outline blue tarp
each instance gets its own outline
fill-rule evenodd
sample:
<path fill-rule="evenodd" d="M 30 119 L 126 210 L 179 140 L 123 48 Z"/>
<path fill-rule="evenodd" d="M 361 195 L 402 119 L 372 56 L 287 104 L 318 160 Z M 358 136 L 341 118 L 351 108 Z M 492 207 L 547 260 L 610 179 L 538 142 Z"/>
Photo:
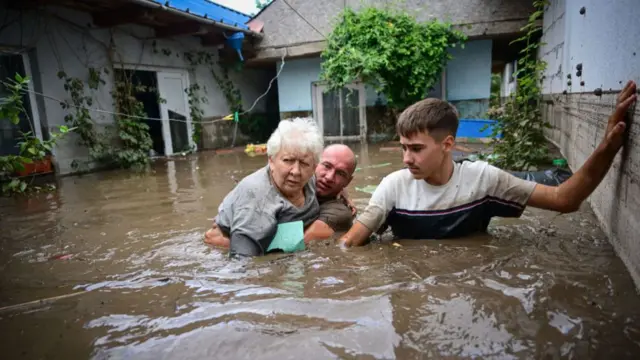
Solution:
<path fill-rule="evenodd" d="M 196 15 L 208 19 L 216 21 L 242 29 L 250 29 L 246 24 L 251 18 L 247 15 L 207 0 L 150 0 L 157 3 L 166 5 L 168 2 L 168 7 L 185 12 L 188 8 L 190 14 Z"/>

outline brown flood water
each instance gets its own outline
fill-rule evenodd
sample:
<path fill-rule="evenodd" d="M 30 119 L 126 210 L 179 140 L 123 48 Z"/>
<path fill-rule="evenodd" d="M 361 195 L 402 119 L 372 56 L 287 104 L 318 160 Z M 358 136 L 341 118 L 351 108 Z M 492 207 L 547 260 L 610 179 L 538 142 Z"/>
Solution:
<path fill-rule="evenodd" d="M 125 172 L 109 172 L 60 179 L 58 192 L 24 200 L 2 199 L 0 210 L 0 307 L 79 292 L 81 294 L 19 309 L 0 311 L 0 349 L 3 359 L 286 359 L 375 358 L 379 359 L 474 358 L 524 359 L 640 359 L 640 299 L 626 270 L 585 206 L 579 214 L 561 215 L 529 209 L 521 219 L 494 219 L 488 235 L 458 241 L 384 242 L 344 251 L 328 241 L 314 245 L 310 250 L 293 255 L 268 256 L 243 264 L 228 261 L 223 252 L 202 245 L 203 234 L 216 213 L 218 204 L 239 179 L 266 163 L 265 156 L 249 157 L 242 152 L 223 155 L 206 153 L 155 163 L 153 174 L 137 175 Z M 361 169 L 349 191 L 361 211 L 370 195 L 354 188 L 378 183 L 383 175 L 402 167 L 400 154 L 371 145 L 358 149 Z"/>

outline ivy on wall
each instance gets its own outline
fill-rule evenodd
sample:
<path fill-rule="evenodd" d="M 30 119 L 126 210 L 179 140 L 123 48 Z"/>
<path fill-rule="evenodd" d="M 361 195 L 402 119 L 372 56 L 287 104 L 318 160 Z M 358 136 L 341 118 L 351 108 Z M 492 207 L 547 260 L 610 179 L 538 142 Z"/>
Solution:
<path fill-rule="evenodd" d="M 511 43 L 521 43 L 525 46 L 520 52 L 520 57 L 518 61 L 518 69 L 514 74 L 517 83 L 515 92 L 508 98 L 503 106 L 495 106 L 489 109 L 489 115 L 497 120 L 497 124 L 493 129 L 494 156 L 491 161 L 497 166 L 512 170 L 526 170 L 549 161 L 549 154 L 547 141 L 544 135 L 544 129 L 551 126 L 541 117 L 541 94 L 542 76 L 547 64 L 536 56 L 541 43 L 539 39 L 542 29 L 537 23 L 542 18 L 545 8 L 548 4 L 548 0 L 536 0 L 533 2 L 535 10 L 529 18 L 528 24 L 521 29 L 524 35 Z M 502 134 L 502 138 L 497 137 Z"/>
<path fill-rule="evenodd" d="M 79 144 L 89 149 L 90 158 L 102 166 L 126 168 L 142 168 L 149 164 L 149 154 L 152 144 L 148 126 L 143 120 L 146 116 L 142 103 L 135 98 L 135 91 L 154 91 L 156 90 L 133 85 L 131 78 L 125 75 L 126 70 L 114 75 L 114 87 L 111 93 L 114 102 L 115 116 L 115 135 L 106 130 L 101 133 L 97 130 L 89 109 L 93 106 L 93 99 L 92 94 L 88 93 L 87 87 L 91 90 L 98 90 L 100 85 L 106 84 L 99 71 L 90 67 L 86 84 L 82 79 L 70 77 L 63 71 L 58 72 L 58 77 L 64 81 L 64 87 L 71 99 L 61 103 L 62 108 L 72 111 L 65 118 L 66 122 L 77 129 L 80 139 Z M 110 71 L 106 68 L 102 71 L 106 75 L 110 75 Z M 75 161 L 73 166 L 76 170 L 81 166 Z M 113 141 L 115 137 L 118 141 Z"/>
<path fill-rule="evenodd" d="M 213 78 L 225 99 L 231 113 L 239 113 L 238 129 L 253 142 L 261 142 L 266 141 L 277 125 L 280 117 L 272 117 L 265 114 L 244 114 L 241 92 L 232 79 L 230 75 L 230 71 L 242 71 L 240 70 L 232 70 L 232 66 L 221 61 L 216 61 L 214 57 L 211 53 L 203 51 L 198 51 L 194 52 L 186 52 L 183 57 L 190 63 L 192 67 L 199 66 L 207 66 Z M 198 102 L 193 102 L 199 104 Z"/>

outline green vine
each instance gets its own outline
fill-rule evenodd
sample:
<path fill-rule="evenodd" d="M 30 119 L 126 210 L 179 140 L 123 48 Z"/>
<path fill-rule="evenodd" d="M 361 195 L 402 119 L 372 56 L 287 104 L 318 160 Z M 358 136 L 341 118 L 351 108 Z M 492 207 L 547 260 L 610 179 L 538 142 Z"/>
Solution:
<path fill-rule="evenodd" d="M 396 114 L 411 104 L 421 100 L 428 91 L 438 80 L 446 62 L 452 58 L 448 50 L 466 41 L 466 35 L 453 29 L 451 25 L 435 20 L 423 23 L 418 22 L 411 16 L 399 10 L 368 7 L 356 13 L 350 8 L 345 9 L 341 16 L 341 21 L 333 30 L 328 38 L 328 44 L 322 55 L 323 60 L 321 79 L 327 82 L 330 89 L 337 90 L 354 81 L 362 81 L 374 87 L 377 92 L 385 95 L 388 105 Z"/>
<path fill-rule="evenodd" d="M 148 132 L 149 127 L 137 117 L 146 117 L 143 108 L 143 104 L 135 98 L 134 91 L 154 91 L 141 87 L 135 87 L 126 75 L 113 75 L 116 79 L 114 89 L 111 93 L 114 103 L 114 107 L 117 113 L 126 114 L 115 116 L 117 136 L 119 140 L 119 145 L 112 142 L 112 136 L 97 131 L 89 109 L 93 106 L 93 94 L 87 94 L 88 90 L 98 90 L 99 86 L 107 83 L 101 78 L 101 72 L 90 67 L 86 84 L 81 79 L 69 77 L 65 72 L 60 71 L 57 76 L 64 81 L 64 87 L 71 99 L 60 104 L 63 109 L 68 109 L 71 113 L 64 118 L 67 123 L 77 129 L 80 136 L 80 145 L 88 147 L 91 159 L 104 166 L 127 168 L 146 166 L 149 162 L 148 154 L 153 142 Z M 109 70 L 103 69 L 104 74 L 109 74 Z M 73 167 L 78 167 L 76 162 Z"/>
<path fill-rule="evenodd" d="M 191 66 L 208 66 L 214 80 L 220 89 L 225 99 L 231 113 L 239 112 L 239 114 L 243 112 L 243 107 L 241 93 L 234 83 L 230 76 L 230 66 L 222 62 L 216 62 L 212 54 L 202 51 L 196 52 L 188 52 L 184 54 L 184 58 L 190 62 Z M 271 133 L 277 126 L 279 118 L 273 118 L 263 114 L 244 114 L 239 116 L 238 129 L 244 134 L 248 136 L 251 141 L 256 142 L 266 141 Z M 194 134 L 196 128 L 194 126 Z M 193 112 L 192 119 L 194 119 Z"/>
<path fill-rule="evenodd" d="M 115 89 L 111 92 L 114 102 L 114 107 L 117 113 L 125 115 L 116 115 L 116 121 L 118 134 L 122 147 L 117 149 L 110 151 L 110 159 L 113 165 L 125 168 L 136 168 L 145 167 L 149 162 L 149 152 L 153 145 L 153 142 L 149 133 L 149 126 L 142 120 L 147 117 L 144 109 L 143 103 L 135 98 L 135 92 L 156 91 L 141 85 L 134 85 L 131 76 L 124 71 L 116 75 Z"/>
<path fill-rule="evenodd" d="M 98 135 L 96 132 L 89 108 L 93 106 L 93 97 L 86 95 L 85 83 L 78 78 L 69 77 L 64 71 L 58 71 L 58 78 L 64 80 L 64 88 L 69 94 L 72 100 L 61 103 L 61 107 L 71 112 L 63 118 L 67 124 L 77 129 L 77 132 L 80 136 L 80 144 L 90 149 L 94 147 L 98 144 Z M 92 90 L 97 90 L 100 84 L 105 84 L 104 80 L 101 79 L 99 71 L 92 68 L 89 71 L 88 87 Z M 109 73 L 106 69 L 104 73 Z"/>
<path fill-rule="evenodd" d="M 201 107 L 201 103 L 208 103 L 208 99 L 204 96 L 200 97 L 199 92 L 201 89 L 200 85 L 194 82 L 186 91 L 188 96 L 188 100 L 190 108 L 190 115 L 192 122 L 193 126 L 193 130 L 192 139 L 195 144 L 199 144 L 201 139 L 202 129 L 202 122 L 204 118 L 204 112 Z M 205 92 L 206 94 L 206 89 L 203 89 Z"/>
<path fill-rule="evenodd" d="M 20 140 L 17 144 L 19 149 L 17 155 L 12 155 L 0 156 L 0 192 L 4 195 L 13 195 L 23 193 L 30 191 L 38 191 L 43 188 L 34 185 L 30 182 L 25 181 L 25 177 L 21 177 L 19 173 L 25 170 L 25 165 L 32 164 L 46 160 L 58 140 L 67 133 L 75 129 L 70 129 L 66 126 L 60 126 L 57 133 L 51 130 L 48 140 L 42 141 L 35 136 L 33 129 L 25 133 L 21 131 Z M 20 116 L 26 114 L 23 102 L 23 97 L 28 85 L 30 78 L 15 74 L 15 80 L 6 79 L 6 86 L 9 93 L 7 97 L 0 99 L 0 119 L 10 121 L 13 126 L 18 126 L 21 120 Z"/>
<path fill-rule="evenodd" d="M 229 76 L 229 69 L 225 64 L 219 63 L 219 66 L 221 70 L 221 74 L 218 74 L 213 66 L 210 68 L 212 76 L 220 88 L 226 100 L 231 112 L 237 112 L 239 113 L 243 111 L 241 93 L 239 89 L 237 89 L 235 85 Z"/>
<path fill-rule="evenodd" d="M 496 166 L 512 170 L 527 170 L 533 167 L 549 161 L 547 141 L 544 135 L 544 129 L 551 126 L 542 119 L 540 106 L 541 96 L 541 78 L 547 63 L 537 58 L 537 51 L 540 46 L 539 36 L 542 29 L 536 24 L 543 16 L 548 0 L 534 0 L 535 12 L 530 16 L 528 24 L 521 29 L 526 34 L 511 43 L 522 43 L 526 46 L 520 51 L 521 56 L 518 61 L 518 69 L 514 76 L 517 82 L 516 91 L 509 98 L 502 107 L 492 107 L 488 114 L 498 121 L 493 130 L 494 157 L 492 161 Z M 502 134 L 502 138 L 497 137 Z"/>

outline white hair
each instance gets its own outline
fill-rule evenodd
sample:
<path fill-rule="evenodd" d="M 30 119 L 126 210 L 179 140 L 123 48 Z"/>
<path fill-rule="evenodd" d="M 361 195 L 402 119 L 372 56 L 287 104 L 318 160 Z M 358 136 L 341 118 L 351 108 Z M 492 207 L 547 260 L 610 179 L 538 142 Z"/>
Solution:
<path fill-rule="evenodd" d="M 282 149 L 286 149 L 294 151 L 298 151 L 304 153 L 312 153 L 316 162 L 319 162 L 324 146 L 324 139 L 315 121 L 311 118 L 297 118 L 282 120 L 275 131 L 271 135 L 267 143 L 267 156 L 272 157 L 279 153 Z"/>

